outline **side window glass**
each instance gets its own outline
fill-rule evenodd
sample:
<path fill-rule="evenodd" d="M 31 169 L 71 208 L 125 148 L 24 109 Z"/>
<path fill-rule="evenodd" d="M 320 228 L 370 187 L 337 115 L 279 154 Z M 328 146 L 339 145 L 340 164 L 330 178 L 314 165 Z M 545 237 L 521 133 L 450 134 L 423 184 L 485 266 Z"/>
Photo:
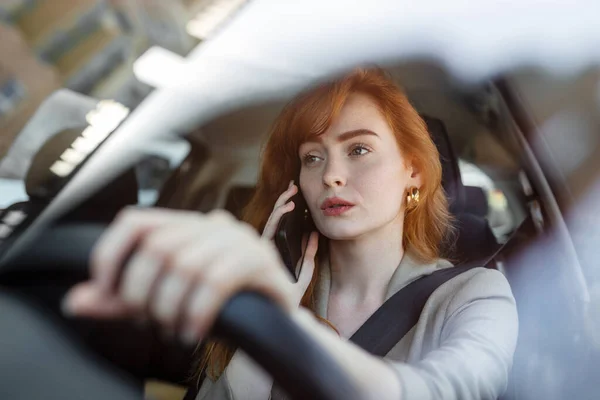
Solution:
<path fill-rule="evenodd" d="M 484 193 L 481 199 L 487 205 L 485 215 L 492 230 L 497 238 L 502 239 L 508 235 L 517 227 L 519 220 L 518 214 L 511 209 L 507 197 L 502 189 L 495 183 L 493 179 L 489 176 L 481 169 L 474 164 L 463 160 L 459 160 L 459 165 L 461 176 L 463 183 L 466 187 L 466 196 L 470 198 L 466 201 L 471 202 L 475 202 L 473 198 L 477 191 Z"/>
<path fill-rule="evenodd" d="M 520 204 L 520 186 L 516 177 L 512 179 L 501 174 L 495 180 L 489 175 L 484 172 L 483 169 L 472 163 L 461 159 L 459 163 L 461 178 L 466 188 L 467 205 L 480 208 L 482 203 L 485 207 L 485 217 L 488 221 L 490 227 L 500 242 L 504 242 L 513 231 L 517 228 L 524 217 L 523 210 L 524 205 Z"/>

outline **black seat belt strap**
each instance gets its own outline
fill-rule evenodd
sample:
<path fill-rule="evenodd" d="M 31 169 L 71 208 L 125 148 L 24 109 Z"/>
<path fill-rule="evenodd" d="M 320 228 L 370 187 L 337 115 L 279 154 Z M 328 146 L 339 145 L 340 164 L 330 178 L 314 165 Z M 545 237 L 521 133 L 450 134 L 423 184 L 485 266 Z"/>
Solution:
<path fill-rule="evenodd" d="M 418 279 L 396 293 L 387 300 L 355 333 L 349 340 L 374 355 L 384 357 L 402 338 L 416 324 L 427 301 L 433 292 L 444 283 L 470 269 L 487 265 L 502 249 L 502 247 L 484 261 L 478 261 L 436 271 L 431 274 Z M 184 400 L 194 400 L 200 388 L 194 384 L 188 391 Z"/>
<path fill-rule="evenodd" d="M 430 295 L 441 285 L 456 276 L 476 266 L 483 265 L 479 263 L 475 265 L 471 264 L 443 269 L 418 279 L 396 293 L 387 300 L 355 333 L 349 340 L 376 356 L 383 357 L 404 337 L 416 323 Z"/>

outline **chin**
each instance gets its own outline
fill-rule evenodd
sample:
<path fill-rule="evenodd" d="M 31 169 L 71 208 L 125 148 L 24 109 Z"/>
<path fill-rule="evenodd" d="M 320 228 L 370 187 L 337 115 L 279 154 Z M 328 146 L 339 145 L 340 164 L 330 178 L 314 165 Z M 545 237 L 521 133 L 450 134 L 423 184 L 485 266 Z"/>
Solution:
<path fill-rule="evenodd" d="M 357 227 L 355 223 L 343 223 L 347 221 L 339 221 L 340 223 L 335 223 L 338 221 L 332 223 L 333 222 L 322 223 L 318 224 L 318 229 L 321 234 L 331 240 L 351 240 L 361 235 L 364 230 Z"/>

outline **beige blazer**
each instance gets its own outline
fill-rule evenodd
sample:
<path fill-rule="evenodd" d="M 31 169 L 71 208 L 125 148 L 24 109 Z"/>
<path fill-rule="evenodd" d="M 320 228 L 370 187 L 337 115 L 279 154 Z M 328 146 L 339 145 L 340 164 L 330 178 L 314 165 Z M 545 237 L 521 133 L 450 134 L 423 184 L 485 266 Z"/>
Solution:
<path fill-rule="evenodd" d="M 417 323 L 384 358 L 395 369 L 402 388 L 402 400 L 455 399 L 465 400 L 496 399 L 505 391 L 518 335 L 518 320 L 514 297 L 506 279 L 499 271 L 482 268 L 475 268 L 453 278 L 436 289 L 428 300 Z M 239 399 L 269 399 L 270 390 L 254 393 L 249 388 L 251 383 L 263 379 L 266 386 L 273 382 L 258 368 L 256 374 L 229 366 L 217 382 L 205 381 L 196 400 Z M 442 260 L 429 264 L 419 263 L 408 251 L 391 278 L 387 291 L 386 300 L 402 288 L 422 276 L 427 275 L 439 269 L 453 267 L 448 261 Z M 317 314 L 326 318 L 331 279 L 329 266 L 326 260 L 320 268 L 320 278 L 317 290 Z M 272 399 L 280 399 L 285 397 L 277 390 L 273 390 Z M 240 358 L 247 357 L 240 351 L 234 356 Z"/>

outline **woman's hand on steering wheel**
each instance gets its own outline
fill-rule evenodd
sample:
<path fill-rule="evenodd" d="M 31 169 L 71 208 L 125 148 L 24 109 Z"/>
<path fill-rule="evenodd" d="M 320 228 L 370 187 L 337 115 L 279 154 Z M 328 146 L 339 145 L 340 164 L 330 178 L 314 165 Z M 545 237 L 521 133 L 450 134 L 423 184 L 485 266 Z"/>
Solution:
<path fill-rule="evenodd" d="M 262 240 L 253 228 L 237 220 L 227 212 L 217 211 L 207 214 L 159 209 L 141 209 L 129 208 L 122 212 L 97 243 L 91 256 L 91 280 L 73 288 L 65 300 L 65 309 L 70 315 L 101 318 L 142 317 L 151 316 L 168 330 L 181 329 L 186 340 L 198 340 L 204 336 L 224 304 L 234 293 L 245 289 L 257 291 L 271 298 L 289 311 L 296 308 L 305 289 L 290 282 L 275 247 L 270 240 Z M 317 238 L 314 233 L 305 260 L 306 272 L 312 276 Z M 302 273 L 300 283 L 310 282 L 310 278 Z"/>

